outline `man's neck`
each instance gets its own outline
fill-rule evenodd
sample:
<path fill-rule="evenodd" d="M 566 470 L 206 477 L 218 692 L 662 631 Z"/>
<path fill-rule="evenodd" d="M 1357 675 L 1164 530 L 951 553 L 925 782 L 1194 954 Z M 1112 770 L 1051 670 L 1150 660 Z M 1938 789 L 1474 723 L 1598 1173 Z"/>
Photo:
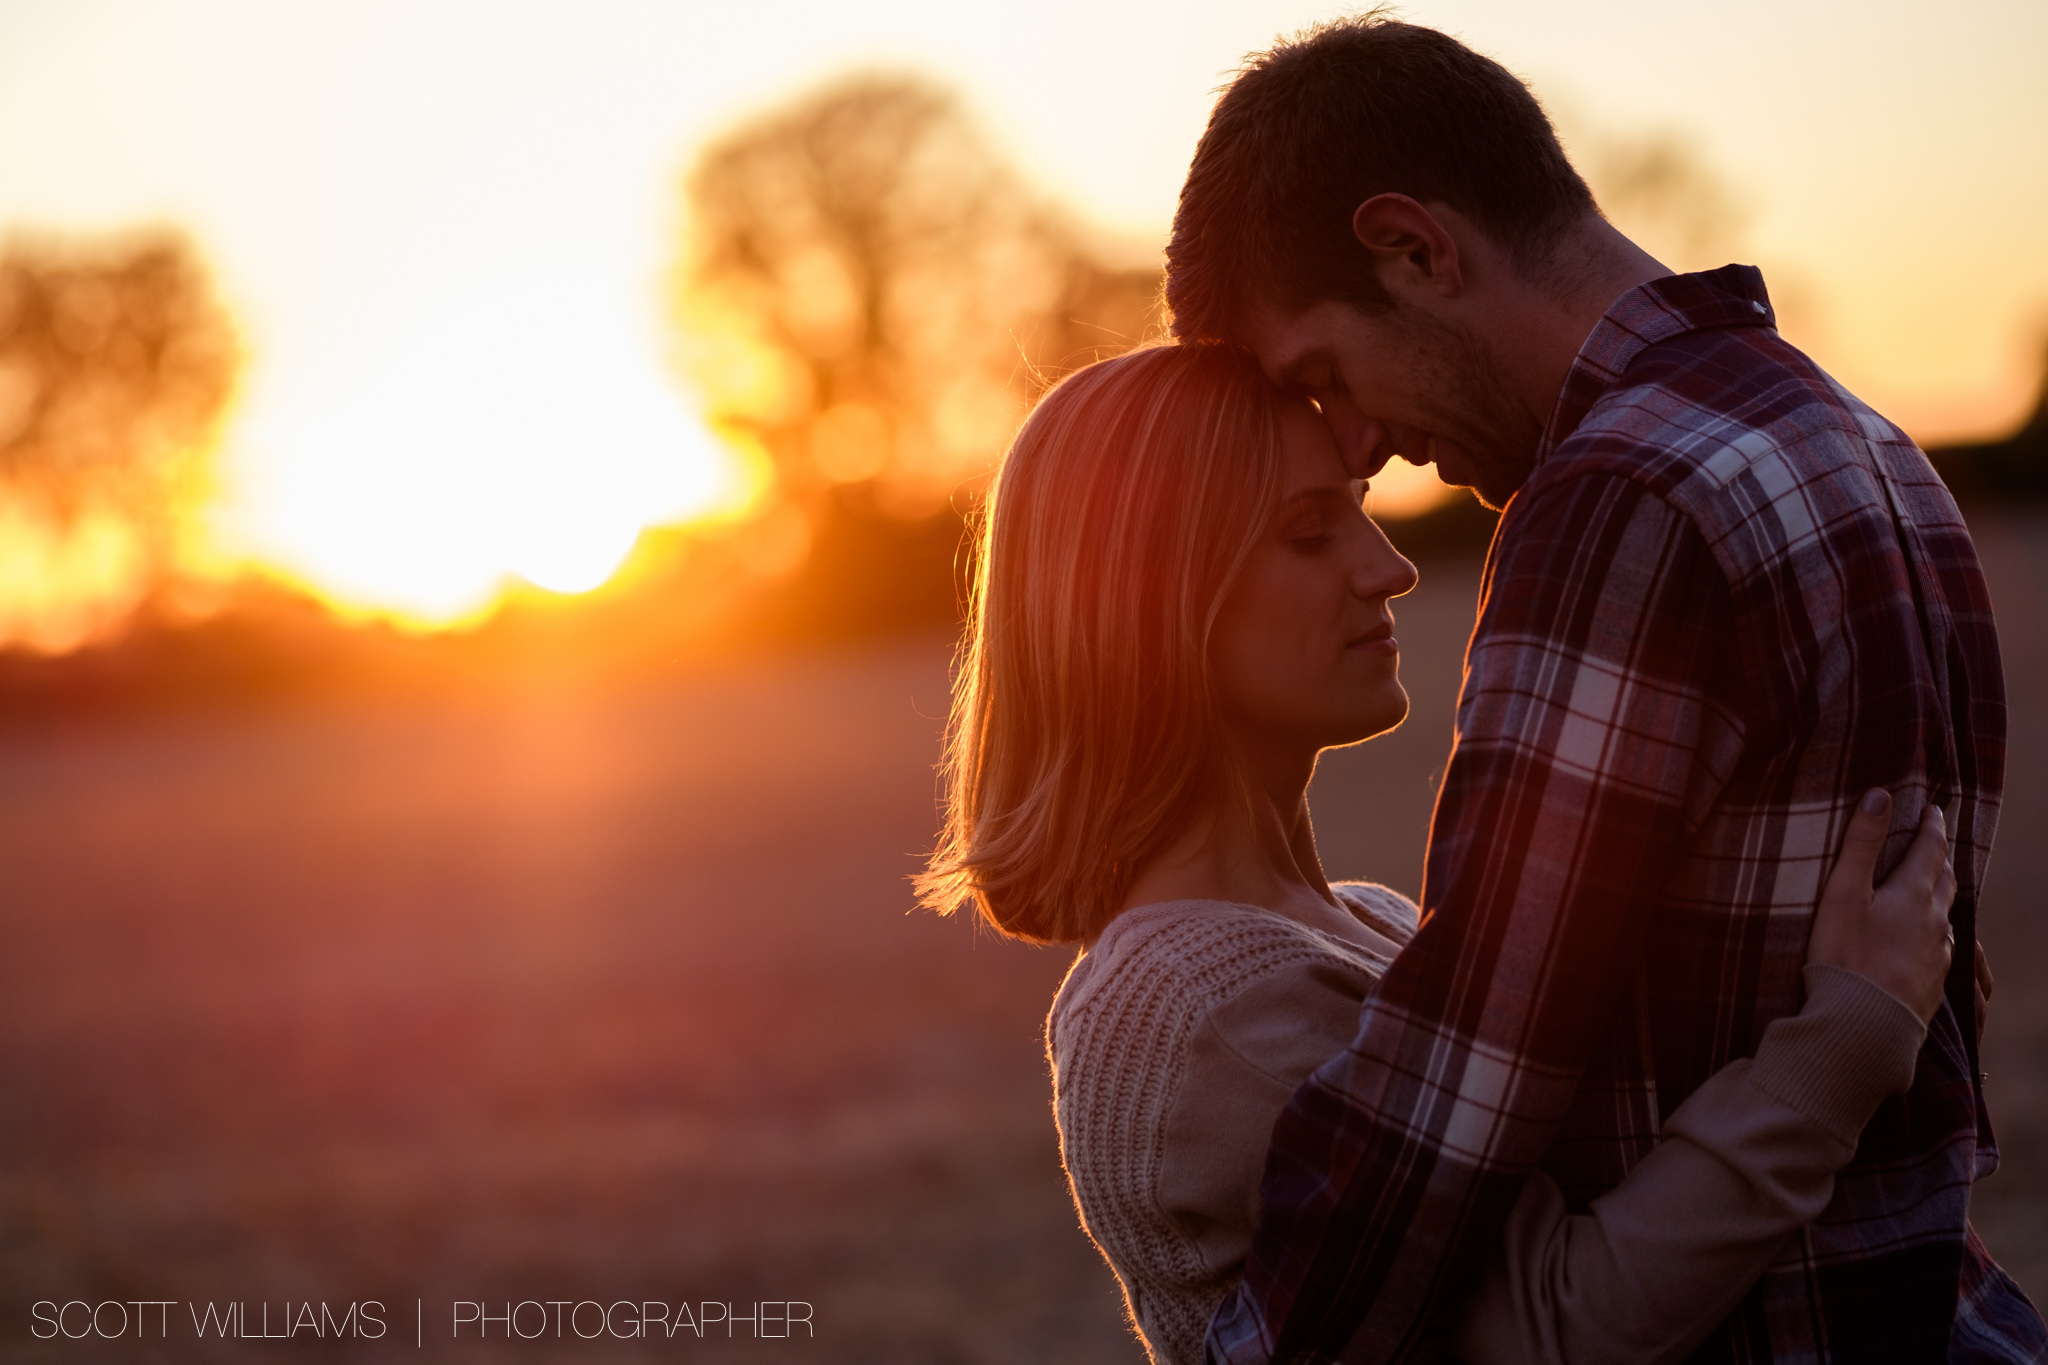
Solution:
<path fill-rule="evenodd" d="M 1595 213 L 1572 228 L 1554 250 L 1550 267 L 1536 281 L 1516 280 L 1516 286 L 1499 292 L 1485 330 L 1493 340 L 1517 399 L 1540 429 L 1548 423 L 1558 396 L 1584 342 L 1619 297 L 1642 283 L 1674 273 Z"/>

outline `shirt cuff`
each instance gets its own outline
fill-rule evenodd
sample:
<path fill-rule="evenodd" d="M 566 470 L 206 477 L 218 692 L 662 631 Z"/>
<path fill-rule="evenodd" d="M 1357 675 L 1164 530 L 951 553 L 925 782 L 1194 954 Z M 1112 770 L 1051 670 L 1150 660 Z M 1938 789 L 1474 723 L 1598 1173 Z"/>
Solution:
<path fill-rule="evenodd" d="M 1803 968 L 1807 999 L 1799 1014 L 1770 1023 L 1747 1074 L 1747 1082 L 1798 1111 L 1852 1148 L 1880 1102 L 1910 1088 L 1927 1028 L 1909 1007 L 1866 977 L 1837 965 L 1810 963 Z"/>

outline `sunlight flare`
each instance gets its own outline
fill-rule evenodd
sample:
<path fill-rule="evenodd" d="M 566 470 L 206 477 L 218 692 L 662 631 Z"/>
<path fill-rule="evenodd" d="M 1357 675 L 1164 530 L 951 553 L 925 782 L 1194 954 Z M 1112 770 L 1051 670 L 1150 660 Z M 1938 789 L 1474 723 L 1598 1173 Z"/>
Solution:
<path fill-rule="evenodd" d="M 487 613 L 515 579 L 558 594 L 586 593 L 610 579 L 645 527 L 678 522 L 744 499 L 752 483 L 692 412 L 627 303 L 612 305 L 587 280 L 501 276 L 418 299 L 410 317 L 381 331 L 397 342 L 327 371 L 339 379 L 294 385 L 310 368 L 256 377 L 242 442 L 253 477 L 242 515 L 257 552 L 307 582 L 346 614 L 384 616 L 418 629 L 461 624 Z"/>

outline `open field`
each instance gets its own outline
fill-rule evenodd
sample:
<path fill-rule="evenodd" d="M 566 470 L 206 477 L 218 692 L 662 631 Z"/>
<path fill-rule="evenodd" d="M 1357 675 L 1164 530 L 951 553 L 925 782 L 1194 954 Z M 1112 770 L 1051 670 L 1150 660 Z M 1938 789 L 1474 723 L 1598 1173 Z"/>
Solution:
<path fill-rule="evenodd" d="M 248 711 L 114 717 L 0 739 L 0 1358 L 15 1361 L 468 1358 L 1009 1362 L 1136 1362 L 1110 1275 L 1077 1229 L 1057 1163 L 1038 1027 L 1069 954 L 1018 947 L 912 910 L 906 879 L 929 840 L 947 644 L 932 640 L 713 669 L 653 686 L 450 702 L 324 699 Z M 2048 930 L 2036 902 L 2048 871 L 2048 518 L 1988 521 L 1979 532 L 2003 623 L 2014 711 L 2010 795 L 1982 929 L 2001 982 L 1986 1048 L 2007 1168 L 1982 1187 L 1977 1219 L 1987 1241 L 2037 1299 L 2048 1293 Z M 1462 561 L 1426 565 L 1424 588 L 1397 608 L 1415 716 L 1400 733 L 1331 759 L 1314 794 L 1330 869 L 1416 889 L 1434 771 L 1441 765 L 1478 567 Z M 817 1336 L 778 1343 L 713 1339 L 450 1341 L 454 1302 L 808 1302 Z M 29 1309 L 39 1299 L 201 1302 L 385 1304 L 384 1339 L 201 1340 L 175 1317 L 167 1341 L 36 1342 Z"/>

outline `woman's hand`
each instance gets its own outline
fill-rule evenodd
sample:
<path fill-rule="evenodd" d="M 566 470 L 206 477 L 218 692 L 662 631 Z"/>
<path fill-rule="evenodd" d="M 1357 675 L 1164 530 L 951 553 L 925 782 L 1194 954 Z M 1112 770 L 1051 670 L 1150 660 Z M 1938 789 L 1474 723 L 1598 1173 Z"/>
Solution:
<path fill-rule="evenodd" d="M 1867 978 L 1910 1007 L 1926 1023 L 1938 1012 L 1955 946 L 1954 931 L 1946 916 L 1957 889 L 1941 810 L 1930 803 L 1904 859 L 1881 886 L 1871 890 L 1876 861 L 1889 827 L 1891 797 L 1880 789 L 1867 792 L 1850 821 L 1836 865 L 1826 883 L 1812 927 L 1807 961 L 1844 967 Z"/>

